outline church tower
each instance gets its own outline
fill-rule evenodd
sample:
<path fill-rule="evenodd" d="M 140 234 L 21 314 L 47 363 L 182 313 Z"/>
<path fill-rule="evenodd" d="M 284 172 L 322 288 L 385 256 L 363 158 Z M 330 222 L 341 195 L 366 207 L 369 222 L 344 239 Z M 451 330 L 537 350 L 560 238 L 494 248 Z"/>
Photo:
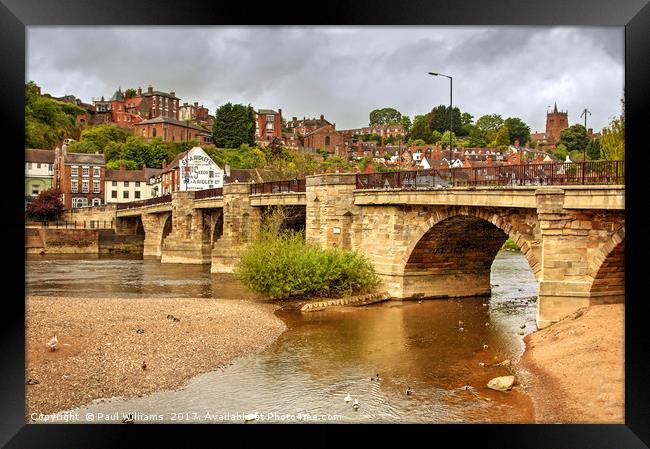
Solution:
<path fill-rule="evenodd" d="M 568 111 L 558 111 L 557 107 L 557 103 L 555 103 L 554 110 L 549 113 L 547 111 L 546 128 L 546 138 L 549 144 L 554 145 L 557 140 L 559 139 L 561 131 L 569 127 L 568 122 Z"/>

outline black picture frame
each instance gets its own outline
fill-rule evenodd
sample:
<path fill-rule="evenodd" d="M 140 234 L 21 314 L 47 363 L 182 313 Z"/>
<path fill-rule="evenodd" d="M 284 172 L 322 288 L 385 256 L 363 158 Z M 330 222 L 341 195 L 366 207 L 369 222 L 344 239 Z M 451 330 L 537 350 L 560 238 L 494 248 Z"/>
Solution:
<path fill-rule="evenodd" d="M 645 120 L 650 97 L 650 6 L 646 0 L 607 1 L 549 0 L 533 2 L 467 0 L 454 3 L 441 1 L 317 3 L 314 10 L 279 3 L 264 9 L 238 2 L 186 2 L 143 0 L 138 1 L 56 0 L 0 0 L 0 90 L 2 97 L 0 112 L 5 130 L 3 137 L 7 188 L 1 197 L 3 216 L 0 222 L 5 250 L 3 310 L 0 326 L 0 369 L 2 376 L 0 383 L 0 444 L 12 448 L 43 447 L 53 448 L 129 446 L 138 437 L 150 440 L 156 435 L 164 437 L 169 445 L 175 436 L 186 443 L 182 447 L 198 445 L 195 432 L 215 434 L 215 426 L 26 425 L 24 421 L 25 363 L 24 294 L 24 245 L 20 236 L 24 236 L 23 202 L 10 185 L 21 185 L 24 167 L 23 151 L 24 141 L 24 91 L 26 59 L 26 27 L 38 25 L 243 25 L 270 24 L 297 25 L 530 25 L 625 26 L 625 108 L 627 127 L 626 144 L 633 163 L 626 164 L 627 189 L 626 236 L 633 244 L 626 244 L 626 384 L 624 425 L 440 425 L 408 427 L 367 426 L 383 435 L 385 430 L 411 444 L 419 437 L 427 441 L 441 442 L 448 436 L 454 445 L 463 447 L 473 437 L 479 444 L 503 448 L 644 448 L 650 440 L 650 412 L 647 380 L 650 357 L 644 311 L 645 298 L 640 283 L 645 255 L 642 182 L 649 151 L 644 145 Z M 337 426 L 336 433 L 343 431 L 348 444 L 363 443 L 355 427 Z M 255 426 L 256 433 L 277 430 L 277 426 Z M 284 427 L 276 436 L 291 439 L 287 430 L 298 430 Z M 312 436 L 320 428 L 299 426 Z M 219 426 L 217 430 L 223 439 L 224 428 Z M 211 445 L 223 441 L 212 440 Z"/>

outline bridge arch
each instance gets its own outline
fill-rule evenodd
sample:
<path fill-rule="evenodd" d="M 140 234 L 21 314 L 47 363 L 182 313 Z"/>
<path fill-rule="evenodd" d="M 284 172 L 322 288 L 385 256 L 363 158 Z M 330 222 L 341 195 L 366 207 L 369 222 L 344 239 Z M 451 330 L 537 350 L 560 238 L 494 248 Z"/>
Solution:
<path fill-rule="evenodd" d="M 418 216 L 424 215 L 426 219 L 422 220 L 408 237 L 401 263 L 402 279 L 402 297 L 422 296 L 427 297 L 469 296 L 490 294 L 490 272 L 492 264 L 498 252 L 508 237 L 515 241 L 525 256 L 531 269 L 539 281 L 540 267 L 535 248 L 539 231 L 539 226 L 536 221 L 535 212 L 517 209 L 502 210 L 474 207 L 455 207 L 453 208 L 436 208 L 428 213 L 418 212 Z"/>
<path fill-rule="evenodd" d="M 624 302 L 625 278 L 625 228 L 621 227 L 617 232 L 613 234 L 607 242 L 600 246 L 593 257 L 588 275 L 592 279 L 590 287 L 590 292 L 592 295 L 592 302 L 602 303 L 611 302 Z"/>

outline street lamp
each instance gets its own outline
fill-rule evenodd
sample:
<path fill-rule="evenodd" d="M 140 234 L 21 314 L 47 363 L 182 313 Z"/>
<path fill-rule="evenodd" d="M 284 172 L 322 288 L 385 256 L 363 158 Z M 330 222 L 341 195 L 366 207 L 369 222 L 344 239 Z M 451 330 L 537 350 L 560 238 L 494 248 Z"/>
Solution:
<path fill-rule="evenodd" d="M 453 80 L 451 76 L 446 75 L 432 72 L 428 72 L 429 75 L 436 76 L 442 76 L 448 78 L 450 81 L 450 133 L 449 140 L 450 138 L 449 148 L 450 156 L 449 165 L 451 171 L 452 165 L 451 167 L 452 153 L 452 143 L 453 121 L 452 92 Z"/>

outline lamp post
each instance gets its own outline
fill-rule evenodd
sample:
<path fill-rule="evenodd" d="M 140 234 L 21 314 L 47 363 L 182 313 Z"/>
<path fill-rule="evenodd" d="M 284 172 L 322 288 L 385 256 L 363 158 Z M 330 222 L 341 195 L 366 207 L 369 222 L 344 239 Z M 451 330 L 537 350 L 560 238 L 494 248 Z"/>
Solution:
<path fill-rule="evenodd" d="M 585 116 L 584 117 L 585 124 L 584 125 L 586 132 L 587 130 L 587 115 L 591 115 L 591 113 L 586 107 L 580 116 L 581 117 Z M 583 150 L 583 162 L 586 162 L 586 146 Z"/>
<path fill-rule="evenodd" d="M 449 164 L 451 171 L 452 165 L 452 157 L 453 159 L 452 150 L 452 143 L 453 121 L 453 104 L 452 100 L 453 84 L 453 80 L 451 76 L 446 75 L 432 72 L 428 72 L 429 75 L 436 76 L 442 76 L 448 78 L 450 81 L 450 126 L 449 147 L 449 151 L 450 155 Z"/>

